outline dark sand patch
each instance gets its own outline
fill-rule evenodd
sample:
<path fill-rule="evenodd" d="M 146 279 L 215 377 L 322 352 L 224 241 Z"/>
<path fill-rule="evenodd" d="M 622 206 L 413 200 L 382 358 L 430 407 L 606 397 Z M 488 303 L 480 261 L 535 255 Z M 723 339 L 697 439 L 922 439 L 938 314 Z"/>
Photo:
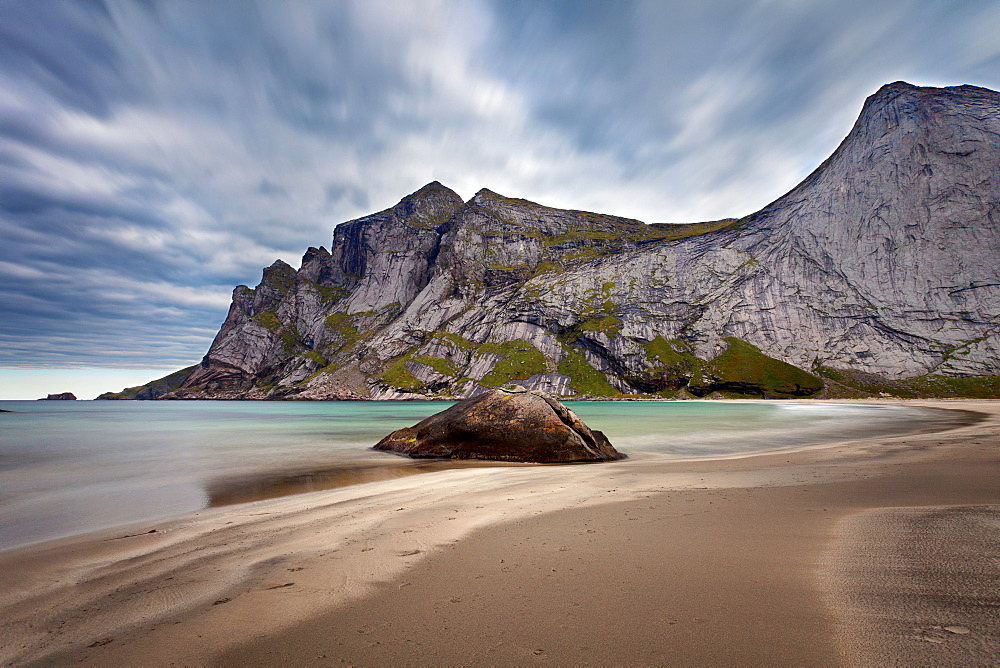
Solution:
<path fill-rule="evenodd" d="M 832 605 L 840 618 L 838 632 L 853 665 L 983 665 L 1000 662 L 1000 505 L 982 506 L 950 506 L 874 509 L 845 518 L 830 559 L 828 583 Z"/>
<path fill-rule="evenodd" d="M 387 455 L 387 462 L 378 464 L 366 463 L 350 464 L 334 467 L 251 473 L 215 479 L 205 487 L 209 507 L 215 507 L 259 501 L 374 482 L 391 480 L 419 474 L 455 469 L 483 466 L 514 466 L 518 464 L 489 462 L 429 461 L 406 462 Z"/>

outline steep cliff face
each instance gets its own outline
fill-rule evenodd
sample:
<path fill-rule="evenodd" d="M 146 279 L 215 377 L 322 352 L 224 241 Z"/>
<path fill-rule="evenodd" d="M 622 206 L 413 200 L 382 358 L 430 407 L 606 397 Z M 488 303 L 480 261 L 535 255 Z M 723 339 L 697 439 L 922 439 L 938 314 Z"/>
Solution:
<path fill-rule="evenodd" d="M 394 208 L 337 226 L 331 250 L 309 248 L 298 271 L 279 261 L 267 269 L 258 288 L 237 287 L 229 315 L 204 360 L 171 397 L 386 398 L 419 395 L 467 396 L 512 381 L 559 395 L 682 394 L 701 396 L 714 391 L 777 397 L 813 395 L 824 386 L 819 374 L 844 384 L 855 374 L 876 374 L 883 379 L 998 375 L 1000 358 L 1000 93 L 974 87 L 920 88 L 897 81 L 867 99 L 857 124 L 835 153 L 794 190 L 750 217 L 687 225 L 658 225 L 588 212 L 560 210 L 482 190 L 467 202 L 436 181 L 404 199 Z"/>

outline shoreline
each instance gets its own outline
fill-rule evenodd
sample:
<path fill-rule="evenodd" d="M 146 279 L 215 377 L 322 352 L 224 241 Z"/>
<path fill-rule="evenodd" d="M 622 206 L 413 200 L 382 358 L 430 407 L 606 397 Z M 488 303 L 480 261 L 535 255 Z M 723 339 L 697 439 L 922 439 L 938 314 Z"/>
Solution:
<path fill-rule="evenodd" d="M 785 662 L 844 659 L 841 620 L 860 613 L 834 609 L 818 584 L 829 551 L 849 533 L 836 528 L 860 511 L 904 505 L 1000 504 L 997 476 L 1000 447 L 1000 402 L 984 400 L 837 401 L 827 403 L 892 403 L 966 409 L 985 415 L 979 421 L 949 430 L 868 439 L 730 459 L 632 460 L 582 467 L 490 467 L 459 469 L 202 511 L 187 517 L 38 544 L 0 553 L 0 630 L 8 640 L 0 658 L 6 663 L 84 661 L 90 664 L 180 662 L 318 663 L 322 654 L 364 664 L 399 662 L 675 662 L 747 657 Z M 621 579 L 626 564 L 627 588 L 654 608 L 677 608 L 673 618 L 652 625 L 672 640 L 658 644 L 652 635 L 639 645 L 668 655 L 600 642 L 582 616 L 538 597 L 544 591 L 559 600 L 578 599 L 584 610 L 613 612 L 614 593 L 598 596 L 608 575 Z M 781 624 L 762 629 L 751 619 L 722 619 L 706 607 L 702 634 L 681 615 L 725 594 L 716 582 L 735 571 L 775 585 L 783 600 L 761 592 L 739 599 L 747 612 L 770 603 Z M 440 628 L 501 628 L 523 617 L 536 646 L 525 651 L 514 637 L 487 648 L 440 632 Z M 526 548 L 503 571 L 488 560 L 510 548 L 513 533 Z M 567 642 L 583 633 L 547 623 L 544 613 L 590 632 L 591 643 L 570 647 Z M 787 568 L 748 558 L 745 547 L 756 540 L 759 554 L 779 554 Z M 550 574 L 575 567 L 579 575 L 551 590 Z M 715 554 L 703 572 L 684 572 L 683 564 L 706 555 Z M 433 621 L 437 634 L 411 628 L 409 648 L 400 638 L 420 619 Z M 704 640 L 730 633 L 732 655 Z M 647 566 L 658 558 L 681 579 L 666 578 Z M 631 629 L 650 625 L 635 608 L 624 620 Z M 567 550 L 540 548 L 543 538 L 558 534 Z M 748 528 L 786 527 L 782 535 L 753 536 Z M 583 522 L 602 523 L 603 529 L 572 534 Z M 539 605 L 516 614 L 511 607 L 524 599 Z M 669 606 L 646 591 L 672 592 Z M 696 596 L 684 583 L 701 582 L 706 589 Z M 814 520 L 818 500 L 826 504 L 824 520 Z M 980 638 L 975 624 L 959 640 Z M 369 615 L 371 622 L 355 628 L 358 615 Z M 776 627 L 782 633 L 766 642 L 759 641 Z M 794 654 L 795 647 L 819 654 Z M 489 599 L 489 607 L 468 605 Z M 947 487 L 964 480 L 964 489 Z M 911 490 L 915 476 L 924 482 Z"/>
<path fill-rule="evenodd" d="M 433 471 L 494 466 L 540 466 L 532 463 L 407 457 L 384 453 L 357 444 L 348 449 L 336 449 L 333 456 L 313 457 L 311 461 L 282 462 L 274 458 L 251 467 L 230 467 L 188 482 L 187 486 L 178 479 L 173 486 L 183 494 L 183 503 L 170 504 L 173 499 L 160 495 L 167 505 L 145 506 L 146 512 L 129 511 L 128 497 L 122 496 L 117 504 L 92 508 L 85 524 L 63 523 L 59 531 L 47 530 L 46 520 L 61 517 L 59 508 L 50 503 L 49 516 L 38 515 L 34 529 L 28 519 L 8 513 L 13 523 L 0 526 L 0 552 L 135 523 L 166 521 L 208 508 L 339 488 Z M 801 417 L 786 429 L 759 430 L 749 438 L 730 427 L 730 435 L 713 443 L 711 423 L 705 423 L 705 439 L 691 433 L 701 447 L 687 447 L 688 442 L 673 434 L 669 419 L 662 423 L 664 441 L 656 437 L 656 429 L 643 428 L 644 437 L 633 442 L 626 423 L 605 427 L 619 432 L 609 434 L 628 458 L 683 462 L 789 452 L 868 437 L 912 433 L 918 426 L 879 404 L 855 402 L 862 410 L 875 411 L 869 422 L 867 417 L 839 418 L 840 427 L 819 428 L 823 415 L 816 424 Z M 823 405 L 850 406 L 840 402 L 773 402 L 737 400 L 716 402 L 672 403 L 669 408 L 660 402 L 654 413 L 668 416 L 687 408 L 751 407 L 772 410 L 787 416 L 798 405 L 823 413 Z M 911 415 L 924 429 L 935 430 L 954 427 L 956 421 L 972 419 L 956 409 L 911 408 Z M 601 418 L 613 420 L 623 404 L 579 404 L 577 408 L 586 421 L 598 420 L 590 411 L 602 411 Z M 68 489 L 52 488 L 48 497 L 59 497 L 72 508 L 73 497 Z M 639 407 L 626 410 L 641 422 L 646 412 Z M 654 444 L 650 449 L 650 439 L 672 443 L 663 450 Z M 413 418 L 414 423 L 434 408 L 427 406 Z M 385 434 L 372 431 L 369 443 L 374 443 Z M 197 485 L 201 503 L 191 495 L 191 485 Z M 159 415 L 158 406 L 150 406 L 143 412 Z M 25 500 L 15 495 L 7 501 L 24 504 Z M 17 483 L 17 470 L 4 474 Z M 20 536 L 11 530 L 21 521 Z M 608 417 L 606 407 L 619 406 Z M 144 501 L 132 495 L 137 503 Z M 713 437 L 724 436 L 725 430 Z"/>

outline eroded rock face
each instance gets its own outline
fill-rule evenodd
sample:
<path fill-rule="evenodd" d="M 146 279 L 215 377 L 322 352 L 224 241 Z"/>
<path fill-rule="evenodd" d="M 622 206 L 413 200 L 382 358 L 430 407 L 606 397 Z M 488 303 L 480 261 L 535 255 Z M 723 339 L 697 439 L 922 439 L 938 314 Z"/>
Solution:
<path fill-rule="evenodd" d="M 408 428 L 397 430 L 378 443 L 375 449 L 417 458 L 446 458 L 548 463 L 611 461 L 623 458 L 614 448 L 602 432 L 590 430 L 574 412 L 548 394 L 516 386 L 490 391 L 465 400 Z"/>

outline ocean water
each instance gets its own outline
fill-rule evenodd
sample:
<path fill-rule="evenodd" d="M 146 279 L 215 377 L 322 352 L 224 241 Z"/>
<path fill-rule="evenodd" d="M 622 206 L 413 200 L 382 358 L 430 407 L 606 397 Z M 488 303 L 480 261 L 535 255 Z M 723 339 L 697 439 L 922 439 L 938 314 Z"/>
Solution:
<path fill-rule="evenodd" d="M 0 429 L 0 549 L 132 522 L 158 519 L 204 508 L 455 467 L 454 463 L 414 461 L 369 449 L 391 430 L 411 425 L 451 404 L 440 402 L 256 402 L 0 401 Z M 618 450 L 635 458 L 690 458 L 727 456 L 884 434 L 942 428 L 958 421 L 960 414 L 913 407 L 762 402 L 567 402 L 590 427 L 604 431 Z"/>

